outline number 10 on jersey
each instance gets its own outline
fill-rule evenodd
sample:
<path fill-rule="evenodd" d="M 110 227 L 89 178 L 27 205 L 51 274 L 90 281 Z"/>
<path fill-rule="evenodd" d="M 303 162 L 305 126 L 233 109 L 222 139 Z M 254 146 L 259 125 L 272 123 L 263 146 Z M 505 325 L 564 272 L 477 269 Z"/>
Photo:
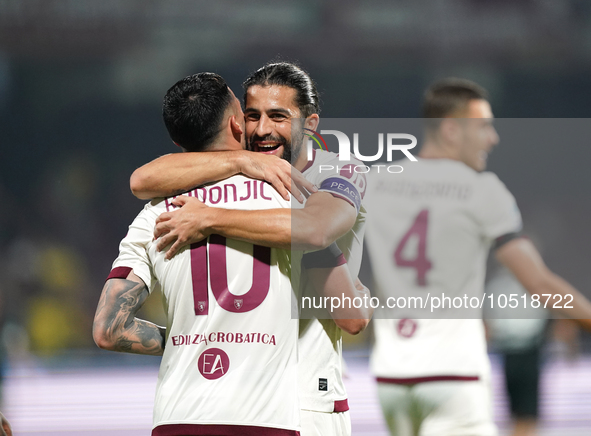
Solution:
<path fill-rule="evenodd" d="M 270 287 L 270 276 L 271 248 L 253 245 L 253 275 L 252 286 L 249 291 L 242 295 L 238 296 L 229 291 L 226 264 L 227 260 L 226 251 L 226 238 L 218 235 L 211 235 L 208 239 L 191 245 L 191 267 L 195 315 L 207 315 L 209 311 L 208 283 L 210 284 L 212 292 L 219 306 L 228 312 L 241 313 L 251 311 L 260 305 L 268 295 Z"/>

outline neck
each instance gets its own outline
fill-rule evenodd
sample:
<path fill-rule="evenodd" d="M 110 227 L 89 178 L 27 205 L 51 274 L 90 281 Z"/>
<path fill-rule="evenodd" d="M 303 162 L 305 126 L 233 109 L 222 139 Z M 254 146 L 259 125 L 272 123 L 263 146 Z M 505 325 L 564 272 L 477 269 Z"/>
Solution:
<path fill-rule="evenodd" d="M 241 142 L 237 140 L 234 136 L 230 135 L 219 135 L 208 148 L 207 151 L 224 151 L 242 149 L 243 147 Z"/>
<path fill-rule="evenodd" d="M 423 144 L 419 153 L 419 157 L 427 159 L 445 159 L 460 160 L 456 152 L 453 148 L 448 145 L 440 143 L 436 141 L 427 139 Z"/>
<path fill-rule="evenodd" d="M 308 162 L 307 157 L 307 151 L 304 147 L 301 151 L 299 156 L 296 162 L 293 163 L 293 167 L 299 171 L 301 171 L 304 169 Z"/>

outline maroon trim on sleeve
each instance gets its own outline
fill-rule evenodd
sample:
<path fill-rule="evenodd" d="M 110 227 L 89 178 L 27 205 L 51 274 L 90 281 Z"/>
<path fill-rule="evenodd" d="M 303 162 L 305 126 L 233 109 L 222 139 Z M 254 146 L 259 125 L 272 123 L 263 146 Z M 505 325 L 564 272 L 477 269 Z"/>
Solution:
<path fill-rule="evenodd" d="M 383 383 L 396 384 L 407 385 L 427 382 L 450 381 L 476 381 L 480 380 L 480 376 L 467 376 L 445 375 L 436 375 L 434 376 L 419 377 L 407 378 L 391 378 L 377 377 L 376 379 L 378 383 Z"/>
<path fill-rule="evenodd" d="M 341 254 L 335 261 L 336 265 L 334 266 L 339 266 L 347 263 L 347 261 L 343 254 Z"/>
<path fill-rule="evenodd" d="M 117 267 L 113 269 L 112 269 L 109 275 L 106 280 L 108 280 L 114 278 L 126 279 L 133 269 L 129 267 Z"/>
<path fill-rule="evenodd" d="M 300 432 L 295 430 L 280 429 L 267 427 L 238 425 L 201 424 L 169 424 L 158 426 L 152 430 L 151 436 L 244 436 L 300 436 Z"/>
<path fill-rule="evenodd" d="M 349 410 L 348 402 L 348 398 L 343 400 L 338 400 L 334 402 L 334 412 L 336 413 L 340 413 L 345 412 Z"/>

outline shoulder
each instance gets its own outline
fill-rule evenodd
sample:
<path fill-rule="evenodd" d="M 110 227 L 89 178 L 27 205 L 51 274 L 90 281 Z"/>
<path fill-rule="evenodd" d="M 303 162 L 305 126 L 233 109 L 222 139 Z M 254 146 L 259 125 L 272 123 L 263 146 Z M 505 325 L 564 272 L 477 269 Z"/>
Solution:
<path fill-rule="evenodd" d="M 167 211 L 166 204 L 171 199 L 161 198 L 152 199 L 152 200 L 145 204 L 143 208 L 139 213 L 134 220 L 134 222 L 145 222 L 153 224 L 157 217 L 162 213 Z"/>
<path fill-rule="evenodd" d="M 476 173 L 475 180 L 475 184 L 478 186 L 480 195 L 497 195 L 508 196 L 512 197 L 512 195 L 504 183 L 499 179 L 497 175 L 492 172 L 487 171 L 479 173 Z"/>
<path fill-rule="evenodd" d="M 163 206 L 165 200 L 162 198 L 149 201 L 134 219 L 128 227 L 127 235 L 121 240 L 120 247 L 120 255 L 132 253 L 137 254 L 139 247 L 146 248 L 153 240 L 153 235 L 156 219 L 161 213 L 166 211 Z"/>
<path fill-rule="evenodd" d="M 321 165 L 331 165 L 338 166 L 339 168 L 343 167 L 347 165 L 364 166 L 363 162 L 354 157 L 346 160 L 342 160 L 339 154 L 332 152 L 318 149 L 314 149 L 312 155 L 312 160 L 308 161 L 307 165 L 303 172 L 305 173 L 310 172 L 315 172 L 314 169 L 316 169 Z"/>
<path fill-rule="evenodd" d="M 514 197 L 501 180 L 493 172 L 483 172 L 478 174 L 473 204 L 473 211 L 475 215 L 483 225 L 488 235 L 494 238 L 501 236 L 507 233 L 515 232 L 521 230 L 522 226 L 522 221 L 520 212 L 516 201 Z"/>

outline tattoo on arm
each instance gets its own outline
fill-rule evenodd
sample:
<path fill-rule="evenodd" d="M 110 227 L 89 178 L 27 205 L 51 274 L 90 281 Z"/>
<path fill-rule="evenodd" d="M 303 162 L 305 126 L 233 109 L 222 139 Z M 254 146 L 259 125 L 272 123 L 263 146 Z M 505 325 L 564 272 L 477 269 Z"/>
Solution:
<path fill-rule="evenodd" d="M 149 294 L 148 290 L 144 283 L 123 279 L 110 279 L 106 283 L 98 305 L 95 317 L 95 326 L 98 325 L 108 340 L 112 350 L 142 354 L 162 355 L 164 349 L 166 329 L 147 321 L 134 317 L 145 301 Z"/>

